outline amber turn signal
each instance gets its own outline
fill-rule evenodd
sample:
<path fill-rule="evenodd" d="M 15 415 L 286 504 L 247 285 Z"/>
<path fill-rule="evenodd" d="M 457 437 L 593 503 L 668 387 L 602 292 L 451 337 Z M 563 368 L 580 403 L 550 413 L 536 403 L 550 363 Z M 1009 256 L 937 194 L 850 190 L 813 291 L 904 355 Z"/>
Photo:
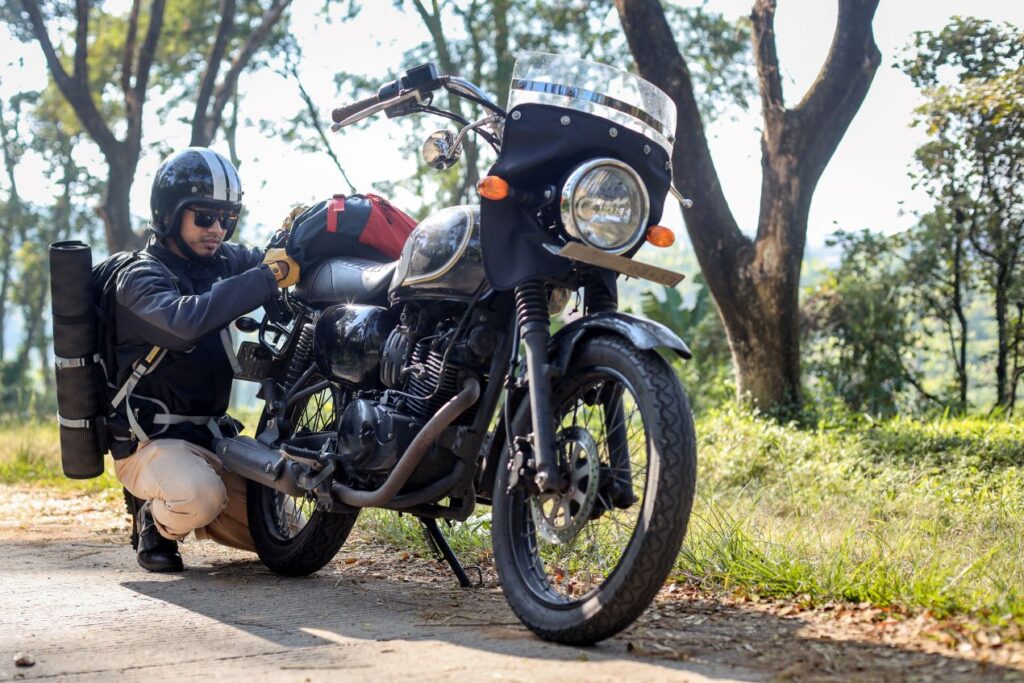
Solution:
<path fill-rule="evenodd" d="M 500 200 L 509 197 L 509 185 L 505 180 L 497 176 L 486 176 L 477 183 L 478 192 L 482 198 L 493 200 Z"/>
<path fill-rule="evenodd" d="M 650 227 L 645 235 L 648 242 L 657 247 L 668 247 L 674 244 L 675 238 L 673 231 L 665 227 L 656 225 Z"/>

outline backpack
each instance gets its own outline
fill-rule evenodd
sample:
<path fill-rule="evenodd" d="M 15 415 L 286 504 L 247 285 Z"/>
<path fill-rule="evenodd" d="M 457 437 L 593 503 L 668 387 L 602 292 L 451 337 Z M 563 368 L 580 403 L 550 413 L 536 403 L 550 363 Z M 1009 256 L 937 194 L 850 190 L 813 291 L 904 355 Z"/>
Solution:
<path fill-rule="evenodd" d="M 140 258 L 138 251 L 116 253 L 92 267 L 91 279 L 94 307 L 97 323 L 97 353 L 100 358 L 101 373 L 108 389 L 113 388 L 118 374 L 114 328 L 117 277 L 126 267 Z M 106 392 L 107 396 L 104 402 L 108 401 L 112 394 Z"/>
<path fill-rule="evenodd" d="M 154 346 L 133 362 L 131 375 L 120 386 L 116 384 L 120 371 L 116 352 L 115 321 L 116 287 L 118 275 L 131 264 L 143 258 L 148 258 L 138 251 L 116 253 L 93 267 L 91 280 L 97 329 L 97 354 L 99 358 L 99 373 L 97 389 L 101 390 L 99 403 L 104 411 L 104 418 L 110 418 L 121 402 L 127 400 L 139 380 L 158 366 L 166 353 L 165 349 Z M 126 411 L 133 432 L 143 434 L 129 405 Z M 109 451 L 111 436 L 110 431 L 104 430 L 102 446 Z"/>
<path fill-rule="evenodd" d="M 417 224 L 414 220 L 381 197 L 373 194 L 338 195 L 317 203 L 294 219 L 286 245 L 286 252 L 304 269 L 328 258 L 339 256 L 347 256 L 385 262 L 398 258 L 409 235 Z"/>

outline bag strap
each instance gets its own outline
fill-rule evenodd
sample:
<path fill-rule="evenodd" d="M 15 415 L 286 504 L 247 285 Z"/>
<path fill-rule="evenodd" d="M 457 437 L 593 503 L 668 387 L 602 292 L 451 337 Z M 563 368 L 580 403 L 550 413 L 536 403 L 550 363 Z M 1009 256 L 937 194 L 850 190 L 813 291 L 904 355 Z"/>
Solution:
<path fill-rule="evenodd" d="M 150 351 L 133 364 L 132 371 L 111 402 L 112 407 L 116 409 L 121 403 L 125 403 L 125 410 L 131 431 L 139 441 L 148 441 L 149 437 L 138 421 L 131 406 L 130 399 L 132 393 L 142 377 L 151 372 L 156 368 L 166 355 L 166 350 L 158 346 L 153 346 Z"/>
<path fill-rule="evenodd" d="M 335 195 L 329 202 L 327 208 L 327 220 L 326 231 L 329 233 L 336 233 L 338 226 L 338 215 L 345 210 L 345 195 Z"/>

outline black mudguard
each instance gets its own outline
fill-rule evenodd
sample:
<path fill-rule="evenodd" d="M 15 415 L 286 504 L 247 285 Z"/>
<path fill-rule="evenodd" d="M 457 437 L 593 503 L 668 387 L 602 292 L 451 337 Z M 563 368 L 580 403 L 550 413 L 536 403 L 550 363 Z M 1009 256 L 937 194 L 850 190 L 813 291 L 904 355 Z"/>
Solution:
<path fill-rule="evenodd" d="M 553 381 L 563 373 L 571 361 L 574 350 L 581 341 L 590 336 L 610 333 L 622 337 L 639 350 L 670 349 L 684 359 L 692 359 L 692 353 L 684 341 L 665 325 L 632 315 L 618 312 L 602 312 L 574 320 L 554 334 L 549 343 L 549 357 L 553 372 Z M 479 502 L 490 504 L 497 465 L 504 445 L 504 411 L 494 431 L 496 437 L 487 441 L 485 459 L 476 486 Z M 527 395 L 526 387 L 512 390 L 506 400 L 510 402 L 508 414 L 515 415 L 520 403 Z"/>
<path fill-rule="evenodd" d="M 625 313 L 615 312 L 603 312 L 586 316 L 571 322 L 552 336 L 549 346 L 550 359 L 555 366 L 556 371 L 561 372 L 567 367 L 575 347 L 583 339 L 594 334 L 610 333 L 623 337 L 639 350 L 648 350 L 666 348 L 675 352 L 684 359 L 692 359 L 692 353 L 684 341 L 669 328 L 659 323 Z"/>

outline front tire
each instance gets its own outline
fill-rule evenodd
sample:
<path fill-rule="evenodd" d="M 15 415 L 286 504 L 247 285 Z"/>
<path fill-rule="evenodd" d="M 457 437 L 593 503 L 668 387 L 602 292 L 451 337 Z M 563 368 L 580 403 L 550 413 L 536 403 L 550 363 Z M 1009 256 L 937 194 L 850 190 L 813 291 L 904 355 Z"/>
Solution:
<path fill-rule="evenodd" d="M 259 558 L 271 571 L 286 576 L 304 576 L 314 573 L 331 561 L 346 540 L 358 516 L 358 512 L 329 512 L 310 498 L 296 498 L 249 480 L 247 493 L 248 517 L 251 535 Z M 291 415 L 294 435 L 329 431 L 335 429 L 341 406 L 341 398 L 332 386 L 297 404 Z M 265 413 L 260 422 L 260 431 L 264 427 L 267 417 Z M 320 378 L 314 377 L 308 384 L 316 383 Z"/>
<path fill-rule="evenodd" d="M 511 449 L 505 448 L 495 481 L 492 520 L 494 557 L 501 584 L 510 606 L 526 626 L 546 640 L 575 645 L 590 645 L 614 635 L 631 624 L 647 607 L 668 576 L 684 539 L 693 500 L 696 474 L 696 445 L 692 416 L 684 390 L 668 363 L 655 352 L 638 350 L 619 337 L 599 336 L 582 341 L 565 373 L 551 389 L 560 450 L 570 466 L 566 470 L 573 487 L 556 496 L 533 495 L 521 484 L 509 492 Z M 531 432 L 528 401 L 522 402 L 513 421 L 513 434 L 523 436 Z"/>

